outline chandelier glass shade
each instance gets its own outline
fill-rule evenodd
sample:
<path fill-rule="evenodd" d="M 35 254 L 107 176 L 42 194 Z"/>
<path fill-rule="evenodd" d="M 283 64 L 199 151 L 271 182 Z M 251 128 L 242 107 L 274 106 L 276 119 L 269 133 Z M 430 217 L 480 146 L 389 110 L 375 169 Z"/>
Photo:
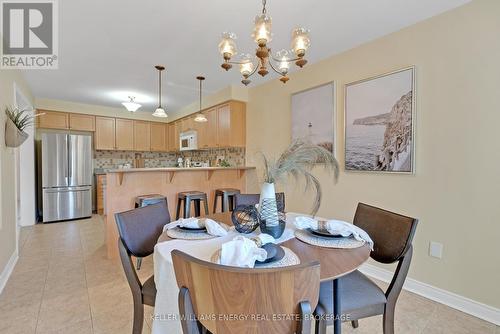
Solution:
<path fill-rule="evenodd" d="M 268 66 L 275 72 L 281 76 L 280 81 L 286 83 L 289 79 L 288 74 L 291 62 L 301 68 L 307 63 L 305 55 L 310 45 L 309 30 L 301 27 L 296 28 L 292 31 L 291 50 L 281 50 L 273 55 L 271 49 L 268 45 L 272 40 L 272 21 L 271 17 L 267 15 L 266 6 L 266 0 L 262 0 L 263 9 L 261 14 L 256 16 L 254 23 L 254 27 L 252 37 L 257 44 L 255 55 L 246 54 L 242 54 L 238 60 L 233 60 L 237 54 L 236 37 L 235 33 L 224 32 L 219 46 L 219 51 L 224 60 L 221 67 L 227 71 L 235 65 L 239 65 L 239 70 L 243 78 L 242 82 L 245 86 L 251 82 L 249 78 L 256 72 L 263 77 L 269 73 Z"/>
<path fill-rule="evenodd" d="M 165 111 L 162 106 L 161 95 L 161 87 L 162 79 L 161 75 L 163 70 L 165 70 L 165 67 L 160 65 L 156 65 L 155 67 L 158 71 L 159 81 L 159 89 L 158 106 L 152 115 L 153 116 L 163 118 L 169 117 Z"/>
<path fill-rule="evenodd" d="M 129 101 L 125 102 L 122 102 L 122 105 L 130 112 L 134 112 L 138 110 L 141 106 L 141 105 L 135 102 L 135 97 L 133 96 L 129 96 Z"/>

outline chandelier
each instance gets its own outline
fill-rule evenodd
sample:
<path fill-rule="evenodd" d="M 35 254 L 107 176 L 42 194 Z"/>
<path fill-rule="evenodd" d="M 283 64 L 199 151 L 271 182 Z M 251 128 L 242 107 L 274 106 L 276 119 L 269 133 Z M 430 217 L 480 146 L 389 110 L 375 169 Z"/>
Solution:
<path fill-rule="evenodd" d="M 266 0 L 262 0 L 263 9 L 261 14 L 256 16 L 252 37 L 258 46 L 256 49 L 255 56 L 248 54 L 242 54 L 237 62 L 231 59 L 237 54 L 236 41 L 236 34 L 227 32 L 222 34 L 222 39 L 219 45 L 219 50 L 224 60 L 221 67 L 227 71 L 234 65 L 239 65 L 239 69 L 243 78 L 242 83 L 247 86 L 251 81 L 248 79 L 256 72 L 263 77 L 269 73 L 268 66 L 281 76 L 280 81 L 286 83 L 289 79 L 288 75 L 290 63 L 294 62 L 298 67 L 302 68 L 307 62 L 305 58 L 305 53 L 310 45 L 309 32 L 306 28 L 295 28 L 292 32 L 291 50 L 282 50 L 273 55 L 268 45 L 272 41 L 271 24 L 272 26 L 271 17 L 266 14 Z"/>

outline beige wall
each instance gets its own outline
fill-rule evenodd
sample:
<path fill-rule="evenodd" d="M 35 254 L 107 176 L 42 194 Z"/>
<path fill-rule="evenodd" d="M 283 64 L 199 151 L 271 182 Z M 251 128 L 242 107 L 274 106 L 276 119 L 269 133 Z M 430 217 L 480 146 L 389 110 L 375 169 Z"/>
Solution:
<path fill-rule="evenodd" d="M 152 116 L 152 112 L 145 112 L 138 111 L 134 113 L 129 112 L 124 108 L 116 108 L 96 105 L 77 103 L 68 101 L 42 98 L 35 98 L 35 108 L 58 111 L 80 113 L 100 116 L 126 118 L 131 119 L 146 120 L 160 122 L 166 122 L 170 120 Z"/>
<path fill-rule="evenodd" d="M 15 160 L 15 149 L 6 147 L 4 138 L 6 117 L 5 112 L 5 106 L 14 106 L 14 82 L 26 97 L 32 101 L 31 93 L 19 71 L 15 70 L 0 70 L 0 171 L 1 175 L 0 184 L 1 191 L 0 198 L 0 274 L 4 270 L 5 266 L 16 249 L 16 206 L 15 191 L 16 183 Z"/>
<path fill-rule="evenodd" d="M 305 68 L 292 75 L 286 86 L 276 80 L 250 89 L 247 110 L 247 162 L 260 165 L 254 154 L 260 150 L 270 154 L 277 154 L 289 144 L 291 127 L 290 94 L 334 80 L 337 85 L 337 113 L 336 144 L 340 165 L 344 165 L 343 114 L 343 84 L 411 65 L 417 66 L 416 175 L 390 175 L 342 172 L 336 185 L 318 170 L 326 194 L 319 215 L 351 220 L 358 202 L 364 202 L 420 218 L 420 222 L 414 243 L 415 251 L 410 274 L 412 278 L 495 307 L 500 307 L 500 206 L 499 202 L 500 178 L 500 143 L 498 126 L 500 122 L 500 0 L 476 0 L 469 4 Z M 310 208 L 310 196 L 304 196 L 301 190 L 289 183 L 287 187 L 287 210 L 306 211 Z M 428 244 L 432 240 L 445 244 L 442 260 L 428 257 Z M 258 191 L 258 183 L 251 179 L 248 185 L 249 191 Z"/>

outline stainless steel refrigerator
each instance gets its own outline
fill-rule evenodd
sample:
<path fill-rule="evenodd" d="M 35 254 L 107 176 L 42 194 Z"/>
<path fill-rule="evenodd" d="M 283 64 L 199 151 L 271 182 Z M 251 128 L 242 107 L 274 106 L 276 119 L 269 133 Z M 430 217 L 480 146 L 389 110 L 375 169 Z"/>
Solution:
<path fill-rule="evenodd" d="M 49 222 L 88 217 L 92 215 L 92 199 L 91 195 L 92 183 L 92 139 L 90 135 L 83 135 L 52 133 L 43 133 L 41 137 L 41 159 L 43 222 Z"/>

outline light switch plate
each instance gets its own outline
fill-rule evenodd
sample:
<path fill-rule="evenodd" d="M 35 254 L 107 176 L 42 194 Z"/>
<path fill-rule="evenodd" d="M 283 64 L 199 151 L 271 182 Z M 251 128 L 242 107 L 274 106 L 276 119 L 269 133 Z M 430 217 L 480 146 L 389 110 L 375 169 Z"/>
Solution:
<path fill-rule="evenodd" d="M 443 248 L 443 244 L 437 242 L 431 241 L 429 245 L 429 254 L 432 258 L 433 257 L 441 259 L 442 258 Z"/>

